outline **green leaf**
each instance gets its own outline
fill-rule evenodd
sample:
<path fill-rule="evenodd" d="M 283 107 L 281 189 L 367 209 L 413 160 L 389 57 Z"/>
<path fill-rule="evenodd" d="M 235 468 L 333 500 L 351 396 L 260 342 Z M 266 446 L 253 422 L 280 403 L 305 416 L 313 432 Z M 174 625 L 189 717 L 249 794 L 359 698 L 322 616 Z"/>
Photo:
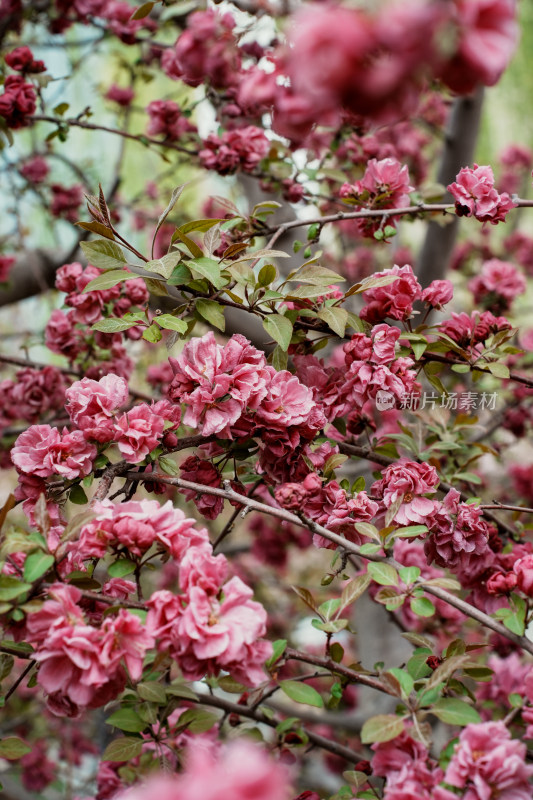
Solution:
<path fill-rule="evenodd" d="M 423 525 L 412 525 L 404 528 L 400 528 L 396 530 L 393 534 L 394 538 L 409 538 L 417 536 L 428 532 L 427 526 Z"/>
<path fill-rule="evenodd" d="M 481 722 L 481 719 L 476 709 L 465 702 L 457 698 L 440 698 L 437 702 L 429 711 L 436 716 L 443 722 L 451 725 L 464 726 Z"/>
<path fill-rule="evenodd" d="M 41 551 L 36 551 L 28 555 L 25 561 L 23 574 L 26 581 L 32 583 L 42 577 L 52 566 L 55 560 L 53 555 L 45 553 Z"/>
<path fill-rule="evenodd" d="M 152 323 L 148 328 L 144 330 L 142 338 L 149 342 L 156 343 L 162 339 L 162 335 L 160 329 L 156 323 Z"/>
<path fill-rule="evenodd" d="M 272 366 L 278 371 L 282 371 L 287 369 L 288 361 L 288 357 L 287 352 L 282 349 L 278 344 L 272 352 Z"/>
<path fill-rule="evenodd" d="M 127 263 L 127 259 L 122 249 L 114 242 L 107 239 L 99 239 L 89 242 L 80 241 L 80 246 L 88 262 L 97 267 L 105 270 L 118 269 L 123 267 Z"/>
<path fill-rule="evenodd" d="M 188 249 L 194 258 L 203 258 L 203 252 L 201 248 L 185 233 L 178 227 L 175 231 L 172 237 L 173 242 L 179 239 Z"/>
<path fill-rule="evenodd" d="M 167 474 L 175 476 L 179 474 L 179 467 L 171 456 L 161 455 L 158 459 L 158 463 L 161 470 Z"/>
<path fill-rule="evenodd" d="M 106 719 L 106 723 L 126 732 L 139 733 L 143 731 L 146 727 L 146 724 L 132 708 L 120 708 L 112 714 Z"/>
<path fill-rule="evenodd" d="M 360 547 L 360 551 L 361 555 L 366 556 L 373 555 L 377 553 L 381 550 L 381 545 L 376 543 L 369 542 L 364 544 Z"/>
<path fill-rule="evenodd" d="M 267 258 L 290 258 L 289 254 L 282 251 L 270 249 L 260 249 L 252 253 L 238 258 L 232 262 L 233 265 L 250 261 L 254 261 Z"/>
<path fill-rule="evenodd" d="M 265 665 L 267 669 L 270 669 L 273 665 L 277 663 L 283 654 L 287 646 L 287 639 L 281 639 L 275 641 L 272 646 L 273 646 L 273 651 L 271 657 L 267 661 Z"/>
<path fill-rule="evenodd" d="M 364 536 L 372 539 L 378 542 L 381 542 L 378 529 L 370 523 L 363 522 L 359 522 L 354 524 L 354 526 L 357 532 Z"/>
<path fill-rule="evenodd" d="M 136 568 L 136 563 L 130 559 L 124 558 L 116 561 L 109 566 L 107 571 L 110 576 L 116 578 L 121 578 L 133 573 Z"/>
<path fill-rule="evenodd" d="M 288 318 L 279 314 L 272 314 L 263 319 L 263 326 L 266 331 L 279 345 L 283 351 L 287 351 L 293 334 L 293 324 Z"/>
<path fill-rule="evenodd" d="M 169 279 L 172 274 L 174 269 L 180 261 L 183 255 L 178 251 L 174 251 L 165 255 L 158 259 L 151 260 L 144 264 L 144 269 L 148 271 L 157 273 L 166 279 Z"/>
<path fill-rule="evenodd" d="M 370 562 L 367 567 L 368 572 L 376 583 L 386 586 L 397 586 L 399 583 L 399 576 L 397 570 L 391 565 L 379 562 Z"/>
<path fill-rule="evenodd" d="M 338 282 L 344 282 L 346 279 L 341 275 L 327 268 L 315 264 L 304 265 L 297 270 L 291 272 L 286 280 L 297 281 L 325 287 Z"/>
<path fill-rule="evenodd" d="M 185 333 L 188 327 L 187 323 L 183 320 L 170 314 L 162 314 L 154 318 L 155 320 L 160 327 L 166 329 L 176 331 L 180 333 Z"/>
<path fill-rule="evenodd" d="M 497 362 L 487 363 L 487 367 L 491 374 L 496 377 L 502 379 L 508 379 L 510 376 L 509 368 L 505 364 Z"/>
<path fill-rule="evenodd" d="M 69 501 L 75 504 L 80 505 L 84 505 L 88 503 L 88 499 L 86 494 L 84 490 L 81 485 L 75 483 L 70 490 L 68 496 Z M 87 478 L 83 479 L 87 481 Z M 92 476 L 88 476 L 89 478 Z"/>
<path fill-rule="evenodd" d="M 96 221 L 87 222 L 78 222 L 74 224 L 79 227 L 83 229 L 97 234 L 111 240 L 115 239 L 114 235 L 111 229 L 106 226 L 106 225 Z"/>
<path fill-rule="evenodd" d="M 100 320 L 93 324 L 92 329 L 108 333 L 120 332 L 128 329 L 134 326 L 135 322 L 112 317 L 110 318 Z"/>
<path fill-rule="evenodd" d="M 31 584 L 22 582 L 19 578 L 6 575 L 0 575 L 0 601 L 9 601 L 23 594 L 32 588 Z"/>
<path fill-rule="evenodd" d="M 392 668 L 387 671 L 396 678 L 400 685 L 405 697 L 409 697 L 414 687 L 414 680 L 412 676 L 406 671 L 402 669 L 396 668 Z"/>
<path fill-rule="evenodd" d="M 111 742 L 106 748 L 101 758 L 105 761 L 111 761 L 124 762 L 129 761 L 141 754 L 144 742 L 141 738 L 122 737 Z"/>
<path fill-rule="evenodd" d="M 179 718 L 178 723 L 179 727 L 183 726 L 195 734 L 203 733 L 211 729 L 218 721 L 219 717 L 212 713 L 200 708 L 196 708 L 185 711 Z"/>
<path fill-rule="evenodd" d="M 206 257 L 198 257 L 188 262 L 188 267 L 194 270 L 209 281 L 216 289 L 222 288 L 228 283 L 227 279 L 223 278 L 220 273 L 220 267 L 217 261 Z"/>
<path fill-rule="evenodd" d="M 345 333 L 346 326 L 348 319 L 348 314 L 345 309 L 338 307 L 327 307 L 318 311 L 319 318 L 325 322 L 331 330 L 333 330 L 339 337 L 343 338 Z"/>
<path fill-rule="evenodd" d="M 340 608 L 341 602 L 340 598 L 332 598 L 322 603 L 318 608 L 318 612 L 326 621 L 331 619 L 338 610 Z"/>
<path fill-rule="evenodd" d="M 225 329 L 225 320 L 223 310 L 221 306 L 216 301 L 203 299 L 198 299 L 195 304 L 195 308 L 202 317 L 223 332 Z"/>
<path fill-rule="evenodd" d="M 363 744 L 367 744 L 390 741 L 400 735 L 404 729 L 404 721 L 395 715 L 386 714 L 382 714 L 369 718 L 364 724 L 361 731 L 361 740 Z"/>
<path fill-rule="evenodd" d="M 466 364 L 453 364 L 451 368 L 454 372 L 461 374 L 468 373 L 470 370 L 470 366 Z"/>
<path fill-rule="evenodd" d="M 107 271 L 90 281 L 83 290 L 83 293 L 97 290 L 102 291 L 106 290 L 128 280 L 134 279 L 138 279 L 139 276 L 125 270 L 113 269 Z"/>
<path fill-rule="evenodd" d="M 194 220 L 180 226 L 180 231 L 185 234 L 196 231 L 201 232 L 205 232 L 216 226 L 218 223 L 224 221 L 219 218 L 203 218 L 205 219 Z"/>
<path fill-rule="evenodd" d="M 142 682 L 137 685 L 137 692 L 143 700 L 161 705 L 166 704 L 167 698 L 165 688 L 161 683 L 154 681 Z"/>
<path fill-rule="evenodd" d="M 425 617 L 429 617 L 434 615 L 435 611 L 435 607 L 431 601 L 427 598 L 423 597 L 416 597 L 411 600 L 411 610 L 419 616 Z"/>
<path fill-rule="evenodd" d="M 420 576 L 421 572 L 420 568 L 415 566 L 409 567 L 403 567 L 398 570 L 400 577 L 403 583 L 407 585 L 414 583 Z"/>
<path fill-rule="evenodd" d="M 259 270 L 257 285 L 263 287 L 270 286 L 277 276 L 277 272 L 275 266 L 271 264 L 266 264 Z"/>
<path fill-rule="evenodd" d="M 7 760 L 17 760 L 23 756 L 31 752 L 32 748 L 19 738 L 17 737 L 7 737 L 7 738 L 0 740 L 0 758 L 3 758 Z"/>
<path fill-rule="evenodd" d="M 286 696 L 295 702 L 308 705 L 319 708 L 322 708 L 324 704 L 321 695 L 312 687 L 302 682 L 290 680 L 280 681 L 280 687 Z"/>

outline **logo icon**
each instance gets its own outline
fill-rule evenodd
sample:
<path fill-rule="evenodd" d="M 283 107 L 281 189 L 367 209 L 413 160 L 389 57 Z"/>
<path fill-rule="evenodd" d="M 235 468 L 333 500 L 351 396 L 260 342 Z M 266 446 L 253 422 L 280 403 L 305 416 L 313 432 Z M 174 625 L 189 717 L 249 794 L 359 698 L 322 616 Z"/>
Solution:
<path fill-rule="evenodd" d="M 383 390 L 377 391 L 376 400 L 376 408 L 381 411 L 392 409 L 395 405 L 394 395 L 390 392 Z"/>

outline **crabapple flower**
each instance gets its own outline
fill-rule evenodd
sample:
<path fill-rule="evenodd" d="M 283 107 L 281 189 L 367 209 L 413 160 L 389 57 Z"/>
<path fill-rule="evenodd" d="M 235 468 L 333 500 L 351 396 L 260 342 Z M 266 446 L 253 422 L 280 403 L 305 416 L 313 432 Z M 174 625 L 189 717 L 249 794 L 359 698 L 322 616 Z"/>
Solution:
<path fill-rule="evenodd" d="M 94 505 L 95 518 L 81 528 L 77 551 L 85 558 L 102 558 L 110 547 L 122 547 L 135 556 L 143 555 L 154 543 L 171 553 L 172 557 L 180 560 L 188 548 L 208 541 L 207 531 L 203 528 L 199 529 L 195 528 L 195 520 L 187 518 L 182 510 L 174 508 L 170 500 L 162 506 L 155 500 L 130 501 L 118 504 L 105 500 Z"/>
<path fill-rule="evenodd" d="M 464 789 L 463 800 L 530 800 L 532 792 L 531 781 L 533 774 L 533 766 L 525 763 L 526 745 L 519 741 L 511 739 L 511 735 L 503 722 L 483 722 L 467 725 L 460 734 L 459 740 L 445 774 L 445 781 L 452 786 Z"/>
<path fill-rule="evenodd" d="M 371 489 L 373 494 L 382 499 L 383 506 L 388 509 L 400 500 L 401 503 L 393 518 L 394 522 L 403 525 L 408 526 L 414 523 L 424 523 L 434 510 L 436 502 L 423 496 L 427 493 L 434 493 L 439 482 L 438 475 L 434 467 L 426 463 L 413 462 L 402 458 L 400 461 L 387 467 L 383 472 L 383 478 L 372 485 Z"/>
<path fill-rule="evenodd" d="M 122 796 L 120 800 L 150 800 L 156 796 L 159 800 L 220 800 L 287 800 L 291 797 L 289 772 L 286 767 L 272 760 L 263 749 L 251 742 L 240 739 L 220 747 L 191 747 L 187 760 L 187 769 L 177 776 L 158 776 L 130 789 Z"/>
<path fill-rule="evenodd" d="M 154 413 L 147 404 L 143 403 L 134 407 L 116 418 L 113 436 L 123 457 L 131 463 L 139 463 L 156 447 L 162 438 L 165 422 L 162 417 Z"/>
<path fill-rule="evenodd" d="M 428 287 L 423 290 L 420 298 L 422 301 L 427 303 L 432 307 L 440 310 L 445 305 L 451 301 L 453 297 L 453 284 L 448 280 L 434 280 Z"/>
<path fill-rule="evenodd" d="M 23 75 L 8 75 L 5 80 L 4 85 L 4 91 L 0 98 L 0 114 L 4 119 L 6 124 L 9 128 L 16 129 L 29 126 L 32 121 L 28 118 L 35 112 L 37 99 L 35 90 L 32 84 L 25 82 Z"/>
<path fill-rule="evenodd" d="M 222 479 L 221 475 L 217 469 L 211 462 L 193 455 L 184 460 L 180 466 L 181 475 L 182 479 L 201 484 L 205 486 L 220 487 L 222 483 Z M 224 503 L 223 498 L 198 492 L 191 489 L 183 489 L 182 492 L 185 496 L 187 500 L 193 500 L 197 508 L 202 515 L 208 519 L 216 519 L 223 509 Z"/>
<path fill-rule="evenodd" d="M 525 278 L 512 263 L 491 258 L 482 265 L 481 273 L 472 279 L 468 285 L 474 296 L 474 301 L 477 305 L 482 302 L 497 312 L 508 310 L 515 298 L 523 294 L 527 290 Z"/>
<path fill-rule="evenodd" d="M 422 288 L 413 273 L 412 267 L 407 264 L 402 267 L 395 265 L 391 269 L 376 273 L 373 277 L 377 278 L 397 276 L 396 280 L 385 286 L 370 288 L 362 293 L 366 304 L 360 314 L 361 318 L 373 323 L 381 322 L 387 317 L 398 320 L 407 320 L 413 312 L 413 303 L 421 297 Z"/>
<path fill-rule="evenodd" d="M 47 425 L 33 425 L 21 434 L 17 439 L 11 453 L 12 462 L 20 472 L 34 475 L 38 477 L 47 477 L 54 474 L 70 479 L 87 476 L 92 471 L 92 464 L 97 454 L 96 446 L 87 442 L 81 430 L 69 433 L 66 427 L 61 434 L 58 429 Z"/>
<path fill-rule="evenodd" d="M 473 571 L 476 566 L 484 566 L 486 558 L 492 552 L 489 547 L 489 529 L 482 515 L 482 510 L 473 505 L 459 502 L 460 496 L 456 489 L 451 489 L 442 502 L 435 502 L 433 511 L 426 522 L 431 532 L 425 543 L 425 549 L 429 564 L 433 562 L 440 566 L 455 570 L 461 569 Z"/>
<path fill-rule="evenodd" d="M 494 175 L 491 167 L 474 164 L 473 168 L 466 167 L 461 169 L 456 177 L 456 181 L 446 187 L 454 199 L 457 216 L 473 216 L 481 222 L 489 222 L 493 224 L 504 221 L 507 213 L 517 205 L 506 192 L 499 194 L 494 185 Z"/>
<path fill-rule="evenodd" d="M 67 402 L 65 407 L 73 423 L 84 432 L 85 437 L 100 442 L 108 442 L 112 440 L 114 435 L 114 428 L 113 415 L 128 399 L 128 384 L 123 378 L 113 374 L 108 374 L 97 381 L 85 378 L 72 384 L 66 392 Z"/>
<path fill-rule="evenodd" d="M 514 562 L 513 569 L 514 574 L 516 577 L 516 587 L 528 597 L 533 597 L 533 555 L 526 555 Z"/>
<path fill-rule="evenodd" d="M 351 185 L 346 183 L 341 187 L 340 195 L 345 201 L 358 207 L 373 209 L 400 208 L 410 205 L 409 193 L 415 190 L 410 184 L 408 167 L 400 163 L 396 158 L 389 157 L 379 160 L 372 158 L 368 163 L 363 178 Z M 383 220 L 367 218 L 358 220 L 357 224 L 360 231 L 363 236 L 372 238 L 381 225 Z M 394 215 L 388 218 L 388 224 L 394 226 L 395 220 Z"/>
<path fill-rule="evenodd" d="M 184 134 L 195 131 L 196 129 L 182 112 L 178 104 L 173 101 L 155 100 L 148 105 L 147 110 L 150 120 L 147 130 L 148 136 L 155 136 L 163 134 L 165 139 L 172 141 L 180 139 Z"/>
<path fill-rule="evenodd" d="M 246 172 L 251 172 L 257 167 L 259 163 L 268 153 L 270 146 L 269 140 L 261 129 L 254 126 L 249 126 L 245 128 L 239 128 L 225 132 L 221 137 L 215 134 L 210 134 L 204 142 L 204 149 L 200 150 L 199 155 L 200 163 L 207 169 L 212 169 L 222 175 L 234 174 L 239 168 Z"/>

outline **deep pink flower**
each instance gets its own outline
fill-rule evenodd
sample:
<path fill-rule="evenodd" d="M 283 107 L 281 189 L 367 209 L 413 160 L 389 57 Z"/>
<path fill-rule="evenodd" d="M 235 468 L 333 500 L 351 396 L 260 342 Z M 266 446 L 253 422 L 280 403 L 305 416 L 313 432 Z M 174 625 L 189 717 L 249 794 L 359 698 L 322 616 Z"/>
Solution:
<path fill-rule="evenodd" d="M 27 180 L 32 183 L 38 184 L 43 182 L 49 174 L 50 170 L 49 166 L 45 158 L 38 156 L 34 156 L 26 161 L 19 169 L 20 174 Z"/>
<path fill-rule="evenodd" d="M 127 87 L 120 87 L 116 84 L 112 84 L 105 94 L 106 99 L 115 102 L 120 106 L 126 108 L 130 106 L 134 98 L 135 94 L 134 89 Z"/>
<path fill-rule="evenodd" d="M 36 109 L 36 93 L 32 84 L 26 83 L 23 76 L 19 75 L 10 75 L 6 77 L 4 84 L 4 92 L 0 97 L 0 116 L 4 117 L 7 126 L 14 129 L 25 127 L 31 125 L 31 120 L 27 118 L 34 113 Z"/>
<path fill-rule="evenodd" d="M 82 348 L 81 338 L 76 328 L 70 312 L 66 315 L 62 310 L 56 309 L 52 313 L 46 327 L 45 334 L 45 344 L 51 351 L 65 356 L 70 359 L 73 360 Z"/>
<path fill-rule="evenodd" d="M 454 182 L 447 187 L 455 201 L 456 213 L 460 216 L 475 216 L 480 222 L 490 222 L 494 224 L 505 220 L 507 213 L 516 206 L 507 193 L 499 194 L 494 185 L 494 175 L 491 167 L 474 164 L 473 168 L 466 167 L 461 169 Z"/>
<path fill-rule="evenodd" d="M 390 269 L 375 273 L 374 277 L 379 278 L 389 276 L 398 276 L 396 280 L 385 286 L 369 289 L 362 293 L 366 304 L 362 310 L 360 316 L 369 322 L 374 323 L 381 322 L 387 317 L 398 320 L 404 320 L 410 317 L 413 309 L 413 303 L 421 297 L 422 288 L 413 273 L 412 267 L 407 264 L 402 267 L 395 265 Z"/>
<path fill-rule="evenodd" d="M 84 190 L 82 184 L 77 184 L 67 187 L 60 184 L 52 184 L 50 188 L 52 192 L 52 201 L 50 207 L 50 211 L 53 216 L 63 218 L 70 222 L 76 222 L 79 214 L 78 210 L 83 200 L 83 196 Z"/>
<path fill-rule="evenodd" d="M 455 570 L 459 569 L 468 570 L 473 574 L 475 567 L 484 568 L 489 565 L 487 558 L 492 552 L 489 547 L 489 529 L 482 515 L 482 511 L 474 505 L 460 502 L 460 494 L 452 488 L 445 497 L 442 503 L 435 503 L 433 512 L 426 523 L 432 534 L 426 539 L 425 546 L 428 563 L 434 562 L 440 566 Z"/>
<path fill-rule="evenodd" d="M 453 284 L 448 280 L 433 280 L 429 286 L 422 291 L 421 298 L 422 301 L 427 303 L 434 308 L 440 309 L 452 300 L 453 296 Z"/>
<path fill-rule="evenodd" d="M 402 458 L 400 461 L 387 467 L 383 471 L 383 478 L 372 485 L 372 493 L 382 499 L 383 505 L 387 509 L 401 500 L 401 504 L 393 518 L 396 523 L 407 526 L 416 523 L 424 523 L 434 510 L 435 501 L 422 496 L 428 493 L 434 493 L 439 482 L 439 477 L 434 467 L 426 463 L 413 462 Z"/>
<path fill-rule="evenodd" d="M 41 793 L 56 777 L 57 764 L 50 760 L 47 756 L 47 749 L 45 740 L 39 740 L 34 743 L 31 751 L 23 756 L 19 762 L 22 769 L 22 783 L 25 789 L 31 792 Z"/>
<path fill-rule="evenodd" d="M 155 136 L 163 134 L 164 138 L 171 141 L 181 139 L 184 134 L 196 131 L 195 127 L 182 112 L 178 104 L 173 101 L 155 100 L 148 105 L 147 110 L 150 120 L 147 130 L 148 136 Z"/>
<path fill-rule="evenodd" d="M 252 172 L 267 154 L 270 147 L 269 140 L 261 129 L 254 126 L 249 126 L 245 128 L 239 128 L 225 132 L 221 137 L 211 133 L 203 143 L 204 147 L 199 153 L 200 163 L 207 169 L 212 169 L 223 175 L 234 174 L 239 168 L 246 172 Z"/>
<path fill-rule="evenodd" d="M 533 774 L 533 767 L 525 763 L 526 745 L 517 740 L 513 740 L 503 722 L 484 722 L 466 726 L 461 733 L 453 755 L 445 774 L 445 781 L 453 786 L 465 789 L 464 800 L 531 800 L 531 786 L 530 779 Z"/>
<path fill-rule="evenodd" d="M 23 73 L 39 73 L 45 71 L 46 67 L 43 61 L 34 59 L 33 54 L 29 47 L 25 46 L 19 46 L 5 56 L 5 63 L 14 70 Z"/>
<path fill-rule="evenodd" d="M 11 269 L 16 261 L 15 257 L 10 256 L 0 255 L 0 283 L 4 283 L 8 281 L 10 276 Z"/>
<path fill-rule="evenodd" d="M 206 486 L 220 487 L 222 484 L 222 477 L 218 470 L 211 462 L 194 455 L 187 458 L 180 466 L 181 477 L 186 480 Z M 208 519 L 216 519 L 222 511 L 224 506 L 224 502 L 223 498 L 206 494 L 190 489 L 183 489 L 182 492 L 185 496 L 187 500 L 193 500 L 200 513 Z"/>
<path fill-rule="evenodd" d="M 108 442 L 113 438 L 114 432 L 113 414 L 128 400 L 128 389 L 127 382 L 117 375 L 109 374 L 97 381 L 85 378 L 72 384 L 66 392 L 67 401 L 66 408 L 73 423 L 81 429 L 87 439 L 93 439 L 99 442 Z"/>
<path fill-rule="evenodd" d="M 459 39 L 457 49 L 452 58 L 445 63 L 441 75 L 442 79 L 451 89 L 462 94 L 470 93 L 479 83 L 492 87 L 498 81 L 513 55 L 518 39 L 517 3 L 513 0 L 454 0 L 455 8 L 455 22 L 457 26 Z"/>
<path fill-rule="evenodd" d="M 17 371 L 15 381 L 7 380 L 0 383 L 0 396 L 2 396 L 2 411 L 9 419 L 22 419 L 33 422 L 50 410 L 57 410 L 63 406 L 65 395 L 65 379 L 60 370 L 52 366 L 47 366 L 41 369 L 36 369 L 28 367 Z"/>

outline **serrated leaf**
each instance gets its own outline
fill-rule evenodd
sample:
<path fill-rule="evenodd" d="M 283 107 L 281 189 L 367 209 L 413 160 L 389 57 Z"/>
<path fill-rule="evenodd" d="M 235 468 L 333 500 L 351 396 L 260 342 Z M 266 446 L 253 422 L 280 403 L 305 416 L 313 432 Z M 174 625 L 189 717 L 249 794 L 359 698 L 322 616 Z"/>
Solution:
<path fill-rule="evenodd" d="M 400 685 L 405 697 L 409 697 L 414 687 L 414 680 L 412 676 L 406 671 L 402 669 L 396 668 L 392 668 L 387 671 L 394 676 Z"/>
<path fill-rule="evenodd" d="M 185 333 L 188 327 L 187 323 L 183 320 L 170 314 L 162 314 L 154 318 L 155 320 L 160 327 L 166 329 L 176 331 L 180 333 Z"/>
<path fill-rule="evenodd" d="M 42 577 L 52 566 L 55 560 L 53 555 L 40 551 L 32 552 L 26 557 L 23 574 L 25 580 L 32 583 Z"/>
<path fill-rule="evenodd" d="M 361 740 L 363 744 L 370 744 L 380 742 L 387 742 L 402 734 L 404 727 L 404 721 L 395 715 L 386 714 L 382 714 L 369 718 L 364 724 L 361 731 Z"/>
<path fill-rule="evenodd" d="M 451 591 L 458 591 L 462 588 L 460 583 L 456 580 L 451 578 L 442 577 L 440 578 L 429 579 L 423 581 L 423 585 L 430 586 L 435 586 Z"/>
<path fill-rule="evenodd" d="M 199 298 L 196 300 L 195 307 L 198 312 L 202 317 L 220 330 L 225 331 L 225 321 L 223 309 L 216 301 Z"/>
<path fill-rule="evenodd" d="M 371 276 L 364 279 L 360 284 L 360 288 L 355 293 L 359 293 L 364 292 L 370 289 L 385 287 L 398 280 L 399 276 L 393 275 L 384 275 L 386 276 L 376 277 Z"/>
<path fill-rule="evenodd" d="M 429 711 L 436 716 L 443 722 L 451 725 L 464 726 L 481 722 L 481 719 L 477 710 L 464 701 L 457 698 L 440 698 L 437 702 Z"/>
<path fill-rule="evenodd" d="M 161 470 L 167 474 L 175 476 L 179 474 L 179 468 L 174 459 L 169 456 L 161 455 L 158 459 L 158 463 Z"/>
<path fill-rule="evenodd" d="M 161 331 L 157 324 L 153 323 L 147 328 L 143 332 L 142 337 L 143 339 L 152 343 L 156 343 L 162 339 Z"/>
<path fill-rule="evenodd" d="M 409 567 L 403 567 L 398 570 L 401 579 L 404 584 L 409 585 L 415 582 L 420 576 L 421 572 L 420 568 L 415 566 Z"/>
<path fill-rule="evenodd" d="M 341 603 L 340 598 L 333 598 L 327 600 L 321 604 L 318 608 L 318 612 L 326 621 L 330 620 L 340 607 Z"/>
<path fill-rule="evenodd" d="M 130 559 L 124 558 L 116 561 L 114 563 L 110 564 L 107 571 L 110 576 L 116 578 L 121 578 L 133 573 L 136 568 L 136 563 Z"/>
<path fill-rule="evenodd" d="M 421 534 L 429 532 L 427 526 L 423 525 L 412 525 L 404 528 L 400 528 L 396 530 L 393 534 L 394 538 L 409 538 L 421 535 Z"/>
<path fill-rule="evenodd" d="M 314 264 L 303 265 L 303 266 L 289 274 L 287 281 L 297 281 L 325 287 L 338 282 L 344 282 L 346 279 L 341 275 L 327 268 Z"/>
<path fill-rule="evenodd" d="M 132 708 L 120 708 L 112 714 L 106 719 L 106 723 L 114 727 L 127 732 L 138 733 L 142 732 L 146 728 L 146 724 Z"/>
<path fill-rule="evenodd" d="M 509 368 L 505 364 L 496 362 L 491 362 L 486 365 L 491 374 L 495 377 L 502 379 L 508 379 L 510 376 Z"/>
<path fill-rule="evenodd" d="M 414 645 L 418 647 L 423 647 L 428 649 L 431 651 L 433 645 L 431 641 L 427 638 L 417 633 L 406 632 L 401 634 L 401 636 Z"/>
<path fill-rule="evenodd" d="M 141 754 L 144 740 L 130 737 L 122 737 L 111 742 L 106 748 L 101 758 L 105 761 L 109 761 L 124 762 L 129 761 Z"/>
<path fill-rule="evenodd" d="M 202 219 L 194 220 L 180 226 L 180 231 L 185 234 L 196 231 L 201 232 L 206 232 L 217 225 L 224 220 L 217 218 L 204 218 Z"/>
<path fill-rule="evenodd" d="M 155 681 L 151 681 L 149 682 L 142 682 L 138 684 L 136 688 L 138 694 L 143 700 L 161 705 L 165 704 L 167 699 L 166 694 L 165 687 L 161 684 Z"/>
<path fill-rule="evenodd" d="M 160 258 L 151 260 L 142 266 L 144 269 L 150 272 L 154 272 L 166 279 L 170 278 L 175 268 L 183 256 L 178 250 L 165 255 Z"/>
<path fill-rule="evenodd" d="M 107 239 L 99 239 L 91 242 L 80 242 L 80 246 L 88 262 L 97 267 L 106 270 L 123 268 L 128 261 L 122 249 L 114 242 Z"/>
<path fill-rule="evenodd" d="M 153 256 L 155 241 L 158 233 L 165 220 L 172 210 L 187 184 L 184 184 L 175 188 L 172 193 L 171 198 L 167 206 L 160 216 L 157 223 L 152 242 L 151 255 Z"/>
<path fill-rule="evenodd" d="M 17 760 L 23 756 L 31 752 L 32 748 L 25 743 L 24 741 L 17 737 L 7 737 L 7 738 L 0 740 L 0 758 L 8 760 Z"/>
<path fill-rule="evenodd" d="M 293 334 L 293 324 L 288 318 L 279 314 L 271 314 L 263 319 L 263 326 L 266 331 L 279 345 L 283 351 L 287 351 Z"/>
<path fill-rule="evenodd" d="M 329 328 L 335 332 L 340 338 L 344 337 L 346 326 L 348 319 L 348 315 L 345 309 L 338 307 L 327 307 L 319 310 L 318 313 L 319 318 L 327 324 Z"/>
<path fill-rule="evenodd" d="M 399 576 L 397 570 L 391 565 L 379 562 L 370 562 L 367 567 L 368 572 L 376 583 L 385 586 L 397 586 L 399 583 Z"/>
<path fill-rule="evenodd" d="M 90 281 L 84 289 L 82 293 L 99 290 L 100 291 L 104 291 L 126 281 L 133 279 L 138 279 L 138 276 L 125 270 L 115 270 L 113 269 L 103 273 Z"/>
<path fill-rule="evenodd" d="M 295 702 L 308 705 L 319 708 L 324 706 L 323 700 L 320 694 L 312 687 L 302 682 L 290 680 L 280 681 L 280 687 L 285 695 Z"/>

